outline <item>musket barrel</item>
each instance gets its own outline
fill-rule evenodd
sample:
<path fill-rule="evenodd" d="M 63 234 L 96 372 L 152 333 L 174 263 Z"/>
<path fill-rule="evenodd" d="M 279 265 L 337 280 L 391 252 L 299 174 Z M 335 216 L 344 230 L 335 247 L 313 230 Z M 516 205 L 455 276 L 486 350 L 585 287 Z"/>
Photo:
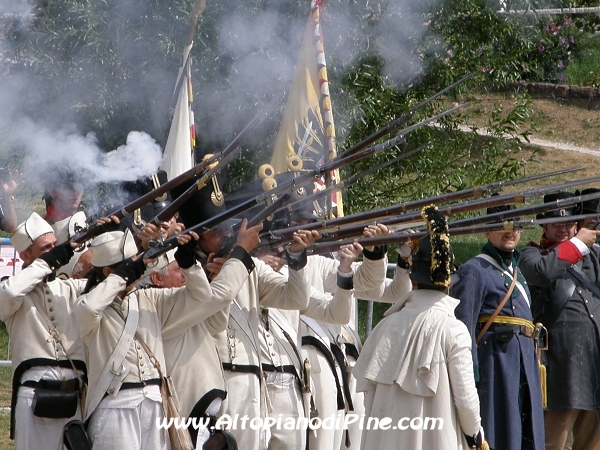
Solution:
<path fill-rule="evenodd" d="M 453 89 L 460 84 L 474 76 L 477 72 L 472 72 L 464 77 L 441 90 L 417 105 L 407 112 L 374 133 L 348 149 L 339 155 L 344 155 L 347 157 L 365 148 L 378 140 L 400 128 L 405 123 L 409 121 L 413 117 L 417 110 Z"/>

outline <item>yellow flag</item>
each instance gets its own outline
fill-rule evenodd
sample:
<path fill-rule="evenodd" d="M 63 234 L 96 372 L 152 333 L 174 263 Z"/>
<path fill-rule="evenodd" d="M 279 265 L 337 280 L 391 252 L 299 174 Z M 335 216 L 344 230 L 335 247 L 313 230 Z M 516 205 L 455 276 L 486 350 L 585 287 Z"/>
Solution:
<path fill-rule="evenodd" d="M 277 174 L 290 170 L 313 170 L 320 165 L 336 156 L 336 148 L 335 133 L 324 50 L 322 30 L 320 21 L 322 6 L 321 0 L 313 0 L 311 7 L 311 14 L 305 33 L 299 57 L 278 135 L 275 144 L 271 164 Z M 337 192 L 331 199 L 327 199 L 329 216 L 343 216 L 343 210 L 341 193 Z M 338 170 L 327 174 L 322 183 L 316 183 L 315 189 L 333 184 L 340 180 Z"/>

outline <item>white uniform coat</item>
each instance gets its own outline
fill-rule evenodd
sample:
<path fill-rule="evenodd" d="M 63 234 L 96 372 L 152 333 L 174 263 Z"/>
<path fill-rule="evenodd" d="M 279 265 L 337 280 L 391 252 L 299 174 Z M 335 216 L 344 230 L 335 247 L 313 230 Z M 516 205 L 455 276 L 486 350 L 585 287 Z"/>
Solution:
<path fill-rule="evenodd" d="M 167 372 L 172 378 L 179 400 L 182 416 L 187 417 L 195 405 L 204 395 L 213 390 L 225 391 L 225 383 L 223 371 L 213 336 L 226 329 L 229 313 L 229 304 L 245 283 L 249 275 L 246 267 L 239 259 L 231 258 L 226 261 L 218 275 L 209 283 L 212 294 L 211 304 L 220 305 L 220 310 L 208 317 L 206 314 L 213 312 L 215 308 L 199 308 L 201 315 L 196 315 L 202 319 L 189 329 L 174 329 L 173 332 L 163 333 L 163 342 Z"/>
<path fill-rule="evenodd" d="M 386 312 L 386 317 L 376 327 L 366 341 L 353 372 L 357 380 L 357 390 L 365 392 L 366 417 L 391 418 L 391 424 L 388 430 L 364 430 L 361 449 L 389 448 L 413 450 L 419 448 L 460 450 L 468 448 L 463 432 L 474 437 L 480 430 L 479 402 L 472 369 L 471 340 L 467 328 L 453 314 L 459 301 L 440 292 L 428 290 L 417 290 L 409 293 Z M 443 420 L 443 425 L 440 430 L 439 422 L 426 422 L 427 418 Z M 415 420 L 410 428 L 410 419 Z"/>
<path fill-rule="evenodd" d="M 154 354 L 163 370 L 166 366 L 163 352 L 162 335 L 172 336 L 196 324 L 207 314 L 212 314 L 225 306 L 221 303 L 210 301 L 212 296 L 209 283 L 203 270 L 198 264 L 190 268 L 182 270 L 186 279 L 186 287 L 169 289 L 157 288 L 133 290 L 123 298 L 122 302 L 115 300 L 118 293 L 126 289 L 126 281 L 118 275 L 112 274 L 90 292 L 81 296 L 76 303 L 75 312 L 82 337 L 88 351 L 89 379 L 89 394 L 98 386 L 100 375 L 126 325 L 120 314 L 127 316 L 129 297 L 137 296 L 139 311 L 137 333 Z M 90 425 L 90 438 L 96 448 L 137 448 L 155 450 L 166 448 L 166 430 L 158 430 L 154 417 L 159 416 L 162 406 L 157 386 L 147 386 L 136 393 L 131 390 L 115 392 L 103 399 L 96 410 L 98 417 L 93 416 Z M 134 340 L 128 349 L 125 361 L 129 363 L 130 369 L 122 382 L 135 383 L 159 378 L 158 371 L 143 348 Z M 107 429 L 114 421 L 108 421 L 116 414 L 125 415 L 113 429 Z M 139 435 L 147 437 L 144 441 L 137 440 Z M 94 411 L 87 410 L 86 418 Z"/>
<path fill-rule="evenodd" d="M 52 270 L 44 260 L 36 259 L 32 264 L 0 284 L 0 318 L 5 322 L 10 339 L 13 374 L 18 367 L 20 372 L 34 360 L 39 359 L 34 365 L 43 367 L 26 371 L 19 380 L 14 380 L 14 384 L 28 380 L 76 378 L 62 346 L 49 334 L 48 323 L 54 325 L 58 331 L 63 345 L 71 359 L 83 369 L 85 360 L 84 350 L 72 312 L 76 299 L 85 286 L 86 280 L 62 280 L 51 277 Z M 15 443 L 17 450 L 24 449 L 33 450 L 58 447 L 62 434 L 62 428 L 70 419 L 59 419 L 37 418 L 32 414 L 31 401 L 34 392 L 32 388 L 20 387 L 17 403 L 29 403 L 21 405 L 12 404 L 17 414 L 16 421 Z M 62 368 L 44 366 L 44 359 L 53 364 L 59 362 Z"/>
<path fill-rule="evenodd" d="M 220 359 L 224 364 L 260 367 L 259 318 L 259 306 L 287 309 L 304 309 L 309 303 L 309 284 L 305 274 L 305 269 L 290 271 L 289 278 L 285 277 L 257 258 L 253 258 L 255 268 L 231 305 L 227 329 L 215 336 Z M 233 418 L 237 414 L 240 419 L 247 415 L 248 420 L 263 418 L 266 411 L 265 392 L 261 392 L 261 384 L 257 376 L 252 373 L 225 370 L 227 398 L 223 403 L 221 415 L 226 414 Z M 268 437 L 267 433 L 251 429 L 249 423 L 244 426 L 239 422 L 236 427 L 230 430 L 237 440 L 239 449 L 251 449 L 265 448 Z M 238 323 L 234 317 L 234 308 L 243 313 L 244 318 Z"/>
<path fill-rule="evenodd" d="M 323 334 L 300 322 L 300 335 L 305 336 L 312 336 L 321 340 L 325 346 L 329 348 L 331 343 L 339 345 L 342 352 L 345 352 L 342 325 L 350 323 L 351 329 L 355 329 L 356 319 L 356 304 L 355 297 L 363 299 L 363 291 L 367 292 L 374 297 L 382 296 L 387 265 L 387 257 L 374 260 L 364 258 L 362 263 L 356 263 L 352 265 L 353 273 L 354 295 L 349 298 L 347 317 L 345 321 L 332 320 L 305 312 L 303 314 L 317 320 Z M 312 376 L 315 386 L 314 398 L 317 408 L 322 419 L 337 416 L 343 421 L 343 413 L 338 412 L 337 403 L 337 391 L 334 376 L 326 359 L 316 348 L 310 345 L 305 345 L 302 350 L 309 358 L 312 368 Z M 322 293 L 334 293 L 337 288 L 337 276 L 339 265 L 339 260 L 316 255 L 309 257 L 306 269 L 313 288 Z M 334 429 L 324 429 L 309 434 L 310 448 L 317 450 L 339 449 L 345 442 L 343 428 Z M 336 368 L 339 381 L 343 383 L 342 374 L 336 360 Z M 358 396 L 355 407 L 359 413 L 362 409 L 361 400 Z M 351 444 L 357 448 L 359 444 L 355 438 Z"/>

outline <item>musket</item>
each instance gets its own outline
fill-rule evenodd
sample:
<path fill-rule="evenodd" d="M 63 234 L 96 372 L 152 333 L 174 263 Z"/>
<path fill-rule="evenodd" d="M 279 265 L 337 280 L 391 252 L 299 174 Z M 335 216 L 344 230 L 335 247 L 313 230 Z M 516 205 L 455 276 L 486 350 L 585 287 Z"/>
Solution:
<path fill-rule="evenodd" d="M 297 200 L 276 212 L 277 214 L 287 209 L 293 210 L 318 199 L 333 192 L 338 191 L 353 184 L 362 178 L 370 174 L 415 154 L 432 145 L 432 143 L 428 143 L 401 155 L 389 161 L 383 163 L 351 176 L 325 189 Z M 582 170 L 587 167 L 578 167 L 541 174 L 531 176 L 518 179 L 496 182 L 447 194 L 443 194 L 449 197 L 443 202 L 467 198 L 478 198 L 482 197 L 486 194 L 500 192 L 505 187 L 529 182 L 545 178 L 564 174 Z M 432 203 L 427 198 L 418 202 L 428 201 L 426 204 Z M 424 205 L 414 207 L 408 207 L 411 209 L 416 209 Z"/>
<path fill-rule="evenodd" d="M 566 182 L 558 185 L 554 185 L 526 190 L 516 193 L 510 193 L 486 198 L 478 199 L 467 202 L 439 207 L 438 209 L 446 216 L 468 212 L 491 207 L 512 204 L 521 204 L 549 193 L 557 192 L 568 188 L 574 186 L 600 181 L 600 176 L 582 180 Z M 339 231 L 323 236 L 322 240 L 337 239 L 344 238 L 362 234 L 364 228 L 364 224 L 347 226 Z M 379 220 L 378 223 L 386 225 L 390 225 L 413 222 L 417 220 L 422 220 L 419 212 L 407 213 L 393 217 L 389 217 Z M 491 200 L 497 199 L 501 202 L 493 205 Z"/>
<path fill-rule="evenodd" d="M 420 209 L 431 204 L 440 204 L 455 200 L 460 200 L 476 196 L 490 191 L 497 192 L 498 182 L 492 184 L 413 201 L 405 202 L 389 207 L 377 209 L 343 217 L 321 221 L 317 223 L 310 223 L 278 230 L 273 230 L 263 235 L 263 244 L 275 243 L 279 245 L 287 241 L 294 232 L 304 229 L 313 229 L 320 230 L 325 233 L 331 233 L 331 236 L 324 236 L 324 238 L 338 238 L 342 232 L 345 237 L 360 235 L 369 221 L 376 220 L 387 225 L 414 222 L 417 215 L 406 213 L 410 211 Z M 523 195 L 528 198 L 535 198 L 547 193 L 556 192 L 574 186 L 600 181 L 600 176 L 587 179 L 572 181 L 556 185 L 522 191 Z M 447 207 L 455 213 L 464 212 L 479 209 L 478 205 L 487 204 L 487 199 L 480 199 L 479 204 L 475 201 Z M 500 199 L 510 199 L 512 194 L 504 194 L 493 198 Z M 511 203 L 525 203 L 525 197 L 519 201 L 506 201 L 503 205 Z M 514 180 L 505 183 L 515 184 L 521 180 Z M 491 205 L 480 207 L 482 208 L 492 207 Z M 524 181 L 531 181 L 530 176 Z M 473 209 L 463 209 L 468 208 L 473 204 Z M 494 206 L 501 206 L 501 202 Z M 358 225 L 345 225 L 358 223 Z M 533 177 L 541 177 L 541 174 Z"/>
<path fill-rule="evenodd" d="M 301 198 L 279 209 L 275 214 L 276 215 L 287 210 L 292 211 L 301 207 L 304 205 L 317 200 L 332 193 L 348 187 L 352 185 L 362 178 L 370 174 L 396 163 L 413 155 L 432 145 L 433 144 L 429 143 L 418 147 L 408 152 L 402 154 L 397 157 L 382 163 L 344 179 L 334 185 Z"/>
<path fill-rule="evenodd" d="M 309 255 L 329 253 L 338 250 L 341 246 L 357 243 L 364 247 L 397 244 L 417 240 L 428 235 L 427 230 L 418 230 L 413 232 L 398 232 L 385 236 L 381 236 L 370 238 L 352 238 L 329 242 L 317 242 L 306 250 Z M 565 217 L 552 217 L 554 218 L 521 220 L 499 223 L 493 223 L 462 227 L 457 227 L 449 228 L 449 235 L 453 236 L 491 232 L 510 232 L 539 225 L 565 222 Z M 568 221 L 578 221 L 590 218 L 598 217 L 598 213 L 584 215 L 568 216 Z"/>
<path fill-rule="evenodd" d="M 264 120 L 269 112 L 275 107 L 281 96 L 276 96 L 267 106 L 267 107 L 258 113 L 234 139 L 219 153 L 207 158 L 190 169 L 146 194 L 131 202 L 106 216 L 115 216 L 120 220 L 157 198 L 184 182 L 203 172 L 215 162 L 226 157 L 237 149 L 246 136 L 252 131 Z M 70 240 L 70 242 L 83 242 L 96 236 L 102 233 L 104 228 L 94 225 L 90 225 L 89 227 L 76 232 Z"/>
<path fill-rule="evenodd" d="M 467 104 L 462 104 L 415 124 L 400 131 L 397 136 L 386 141 L 363 150 L 354 154 L 349 157 L 345 157 L 345 153 L 337 156 L 334 158 L 319 166 L 314 171 L 308 171 L 295 177 L 295 183 L 299 186 L 307 185 L 309 181 L 315 180 L 326 173 L 340 168 L 345 165 L 379 153 L 389 148 L 399 144 L 406 143 L 404 135 L 429 123 L 454 112 Z M 397 158 L 399 160 L 413 155 L 429 146 L 431 144 L 426 144 L 410 151 Z M 342 189 L 342 182 L 329 187 L 329 191 Z M 317 197 L 325 194 L 316 193 Z"/>
<path fill-rule="evenodd" d="M 405 123 L 412 119 L 417 110 L 453 89 L 460 84 L 474 76 L 477 72 L 472 72 L 454 83 L 450 85 L 423 101 L 401 116 L 361 141 L 340 154 L 347 157 L 365 148 L 385 136 L 393 132 L 399 128 Z"/>
<path fill-rule="evenodd" d="M 269 203 L 269 205 L 260 213 L 249 220 L 248 227 L 253 226 L 264 220 L 268 216 L 272 214 L 273 210 L 277 208 L 288 199 L 289 194 L 287 193 L 274 200 L 272 193 L 268 192 L 248 200 L 198 224 L 186 229 L 179 233 L 164 240 L 157 242 L 142 254 L 144 259 L 151 259 L 155 258 L 177 246 L 177 237 L 183 234 L 194 232 L 201 235 L 207 232 L 225 222 L 252 208 L 261 204 Z"/>
<path fill-rule="evenodd" d="M 241 153 L 241 147 L 238 146 L 235 150 L 224 157 L 215 164 L 216 165 L 207 171 L 197 180 L 173 201 L 159 212 L 155 217 L 151 219 L 148 223 L 152 223 L 158 226 L 172 218 L 179 209 L 198 191 L 205 187 L 206 184 L 216 175 L 226 168 L 229 163 Z"/>
<path fill-rule="evenodd" d="M 273 216 L 275 210 L 288 201 L 290 194 L 286 192 L 257 214 L 249 219 L 247 225 L 247 229 L 257 225 Z M 232 233 L 224 238 L 219 250 L 215 253 L 214 257 L 224 257 L 230 253 L 237 239 L 237 235 L 239 231 L 239 224 L 233 227 Z"/>
<path fill-rule="evenodd" d="M 456 111 L 465 107 L 468 103 L 463 103 L 443 112 L 435 115 L 403 129 L 398 132 L 396 136 L 382 143 L 366 148 L 362 149 L 351 154 L 344 152 L 327 162 L 330 163 L 343 161 L 345 165 L 357 160 L 362 159 L 367 156 L 373 155 L 393 146 L 405 143 L 405 135 L 428 124 L 453 113 Z"/>
<path fill-rule="evenodd" d="M 457 221 L 449 222 L 449 227 L 462 227 L 485 223 L 504 222 L 518 217 L 536 214 L 542 214 L 552 210 L 559 210 L 572 205 L 600 198 L 600 193 L 592 193 L 584 195 L 580 195 L 562 199 L 558 199 L 550 202 L 505 211 L 474 217 L 462 219 Z M 570 216 L 564 216 L 561 220 L 572 220 Z"/>

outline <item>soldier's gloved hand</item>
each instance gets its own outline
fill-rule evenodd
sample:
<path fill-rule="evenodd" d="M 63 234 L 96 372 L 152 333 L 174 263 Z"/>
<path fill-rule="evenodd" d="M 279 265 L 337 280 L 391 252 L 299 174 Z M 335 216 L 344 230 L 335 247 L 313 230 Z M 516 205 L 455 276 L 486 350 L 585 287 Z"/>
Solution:
<path fill-rule="evenodd" d="M 64 243 L 55 247 L 39 256 L 39 258 L 45 261 L 53 272 L 62 266 L 66 265 L 74 255 L 74 251 L 70 242 L 68 241 Z"/>
<path fill-rule="evenodd" d="M 483 428 L 481 428 L 478 434 L 474 436 L 469 436 L 465 434 L 465 437 L 469 448 L 480 450 L 490 450 L 489 445 L 485 440 Z"/>
<path fill-rule="evenodd" d="M 125 280 L 128 286 L 129 285 L 139 279 L 145 271 L 146 267 L 144 261 L 141 257 L 135 260 L 130 258 L 123 261 L 124 262 L 115 269 L 114 274 L 119 276 Z"/>
<path fill-rule="evenodd" d="M 174 256 L 180 268 L 187 269 L 196 264 L 196 250 L 197 242 L 199 238 L 198 234 L 192 231 L 188 233 L 177 236 L 178 246 Z"/>
<path fill-rule="evenodd" d="M 108 232 L 115 231 L 119 230 L 120 221 L 115 215 L 108 217 L 102 217 L 96 221 L 96 225 L 98 229 L 98 235 Z"/>

